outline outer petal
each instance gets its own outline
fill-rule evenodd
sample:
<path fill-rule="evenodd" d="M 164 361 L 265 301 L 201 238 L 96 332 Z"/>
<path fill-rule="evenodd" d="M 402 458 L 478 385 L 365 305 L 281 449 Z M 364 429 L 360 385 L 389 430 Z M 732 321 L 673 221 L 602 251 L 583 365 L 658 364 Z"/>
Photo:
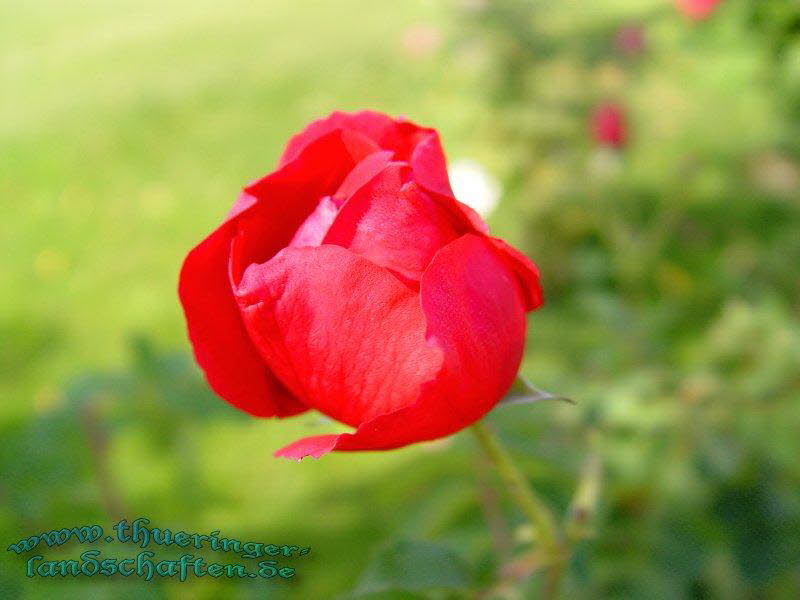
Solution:
<path fill-rule="evenodd" d="M 489 237 L 488 239 L 501 254 L 517 277 L 525 298 L 526 311 L 531 311 L 540 307 L 544 302 L 539 270 L 531 260 L 518 250 L 500 239 Z"/>
<path fill-rule="evenodd" d="M 235 222 L 228 220 L 188 254 L 182 268 L 179 286 L 179 294 L 186 316 L 189 335 L 197 361 L 205 373 L 209 384 L 216 393 L 238 408 L 256 416 L 289 416 L 303 411 L 308 408 L 295 400 L 263 362 L 245 330 L 235 301 L 232 294 L 228 274 L 228 255 Z"/>
<path fill-rule="evenodd" d="M 195 356 L 213 390 L 233 405 L 256 416 L 288 416 L 308 409 L 290 394 L 264 363 L 245 330 L 231 287 L 230 270 L 243 269 L 249 260 L 270 256 L 287 244 L 298 227 L 314 209 L 322 195 L 334 192 L 357 162 L 376 149 L 376 145 L 363 136 L 336 131 L 316 140 L 282 168 L 249 186 L 238 198 L 224 223 L 188 254 L 181 271 L 179 291 Z M 235 265 L 230 264 L 233 241 L 238 242 Z"/>
<path fill-rule="evenodd" d="M 339 245 L 367 258 L 376 264 L 386 267 L 413 281 L 419 281 L 425 268 L 439 249 L 455 239 L 466 230 L 435 201 L 416 184 L 406 182 L 410 174 L 406 164 L 393 162 L 360 189 L 344 204 L 325 237 L 324 243 Z"/>
<path fill-rule="evenodd" d="M 312 248 L 286 248 L 267 263 L 249 266 L 236 293 L 245 325 L 265 361 L 292 392 L 306 403 L 337 420 L 355 426 L 378 415 L 390 412 L 413 403 L 419 395 L 421 386 L 435 375 L 441 365 L 441 351 L 425 342 L 425 323 L 418 296 L 384 269 L 339 246 L 325 245 Z"/>
<path fill-rule="evenodd" d="M 490 242 L 481 236 L 468 234 L 441 249 L 422 278 L 421 301 L 427 324 L 426 336 L 428 343 L 442 350 L 443 364 L 435 377 L 423 386 L 417 402 L 388 414 L 381 415 L 359 426 L 356 432 L 337 435 L 317 436 L 300 440 L 278 451 L 275 455 L 298 460 L 309 455 L 317 457 L 333 450 L 346 451 L 390 449 L 451 434 L 478 420 L 500 400 L 512 383 L 522 357 L 525 333 L 525 312 L 523 298 L 516 278 Z"/>
<path fill-rule="evenodd" d="M 383 149 L 393 151 L 397 160 L 409 162 L 414 171 L 416 181 L 429 190 L 441 194 L 453 196 L 446 169 L 446 160 L 436 129 L 422 127 L 404 119 L 393 119 L 383 114 L 372 111 L 345 113 L 337 111 L 325 118 L 313 122 L 300 133 L 291 138 L 280 160 L 280 164 L 284 164 L 292 159 L 307 145 L 322 135 L 337 129 L 357 131 L 369 137 Z"/>

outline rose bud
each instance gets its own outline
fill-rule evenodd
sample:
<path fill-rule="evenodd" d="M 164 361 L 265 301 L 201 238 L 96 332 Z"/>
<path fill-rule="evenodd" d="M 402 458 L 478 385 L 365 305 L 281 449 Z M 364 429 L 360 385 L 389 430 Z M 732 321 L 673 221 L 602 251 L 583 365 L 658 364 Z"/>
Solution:
<path fill-rule="evenodd" d="M 722 0 L 676 0 L 677 8 L 686 16 L 694 20 L 702 20 L 708 18 Z"/>
<path fill-rule="evenodd" d="M 223 223 L 187 255 L 181 272 L 179 291 L 195 356 L 213 390 L 234 406 L 258 417 L 288 417 L 312 408 L 355 429 L 351 432 L 303 438 L 275 453 L 288 458 L 317 457 L 331 451 L 385 450 L 450 435 L 480 419 L 504 396 L 514 380 L 523 354 L 527 313 L 542 304 L 538 269 L 520 252 L 488 234 L 487 226 L 474 211 L 454 198 L 448 179 L 444 156 L 437 131 L 373 112 L 338 113 L 314 122 L 289 141 L 276 170 L 245 187 Z"/>
<path fill-rule="evenodd" d="M 591 128 L 594 139 L 599 144 L 616 148 L 621 148 L 626 144 L 627 138 L 627 128 L 623 111 L 621 107 L 612 103 L 607 103 L 596 107 L 591 116 Z"/>

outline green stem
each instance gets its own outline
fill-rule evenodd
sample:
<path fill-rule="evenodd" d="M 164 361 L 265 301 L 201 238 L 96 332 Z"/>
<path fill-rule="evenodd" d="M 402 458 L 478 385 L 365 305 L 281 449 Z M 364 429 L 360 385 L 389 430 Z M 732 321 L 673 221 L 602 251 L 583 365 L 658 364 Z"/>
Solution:
<path fill-rule="evenodd" d="M 545 585 L 543 591 L 543 598 L 557 598 L 563 572 L 565 555 L 557 522 L 548 506 L 537 496 L 506 450 L 483 423 L 477 422 L 471 428 L 481 446 L 495 466 L 509 494 L 530 521 L 540 545 L 545 569 Z"/>

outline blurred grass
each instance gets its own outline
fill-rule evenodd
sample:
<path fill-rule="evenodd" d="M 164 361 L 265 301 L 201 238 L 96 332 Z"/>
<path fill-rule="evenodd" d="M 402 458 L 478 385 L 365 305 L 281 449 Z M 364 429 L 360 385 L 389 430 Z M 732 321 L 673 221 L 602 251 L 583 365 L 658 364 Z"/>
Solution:
<path fill-rule="evenodd" d="M 413 61 L 399 51 L 404 26 L 437 18 L 442 10 L 427 2 L 409 2 L 391 9 L 367 1 L 334 3 L 184 2 L 35 2 L 6 6 L 1 17 L 2 88 L 0 132 L 4 229 L 0 249 L 8 264 L 0 274 L 5 305 L 2 332 L 19 337 L 13 345 L 32 348 L 15 368 L 14 393 L 25 380 L 25 395 L 56 384 L 80 365 L 119 365 L 124 351 L 124 338 L 130 331 L 145 331 L 170 344 L 183 344 L 183 326 L 174 291 L 178 268 L 185 253 L 219 221 L 242 184 L 271 170 L 287 137 L 310 121 L 333 110 L 372 107 L 438 125 L 455 152 L 474 118 L 465 107 L 475 102 L 459 91 L 465 85 L 441 60 Z M 62 348 L 46 354 L 38 351 L 37 338 L 44 336 Z M 3 403 L 2 412 L 29 411 L 29 402 Z"/>
<path fill-rule="evenodd" d="M 799 372 L 800 198 L 797 184 L 800 46 L 796 38 L 748 19 L 751 3 L 731 0 L 710 23 L 690 26 L 663 1 L 605 0 L 595 10 L 553 2 L 252 2 L 32 2 L 0 4 L 0 179 L 3 267 L 0 271 L 0 423 L 3 431 L 0 536 L 7 540 L 54 527 L 148 516 L 154 525 L 200 532 L 216 529 L 240 538 L 312 545 L 314 553 L 296 563 L 298 579 L 284 586 L 217 581 L 150 584 L 90 581 L 28 581 L 20 559 L 4 552 L 0 580 L 3 597 L 262 597 L 326 598 L 350 590 L 384 538 L 425 538 L 452 545 L 473 565 L 476 585 L 490 584 L 496 563 L 476 497 L 475 464 L 467 436 L 384 454 L 340 454 L 298 464 L 271 459 L 271 452 L 297 437 L 333 430 L 313 415 L 282 422 L 250 420 L 211 396 L 191 362 L 175 287 L 184 254 L 218 223 L 242 184 L 271 170 L 286 138 L 311 119 L 337 109 L 375 108 L 440 128 L 449 157 L 474 156 L 504 180 L 507 195 L 491 220 L 493 232 L 524 248 L 542 269 L 548 304 L 530 318 L 529 347 L 523 369 L 537 384 L 579 400 L 577 407 L 549 404 L 503 408 L 492 421 L 544 495 L 565 510 L 586 452 L 586 428 L 598 426 L 607 474 L 596 537 L 580 548 L 567 590 L 573 598 L 796 597 L 800 586 Z M 632 143 L 619 157 L 596 151 L 588 137 L 585 116 L 593 103 L 607 97 L 623 99 L 631 115 Z M 647 24 L 647 54 L 621 61 L 608 45 L 619 22 Z M 408 48 L 409 26 L 434 27 L 444 44 L 428 53 Z M 514 549 L 529 535 L 513 515 Z M 112 473 L 110 484 L 97 477 L 103 463 Z"/>

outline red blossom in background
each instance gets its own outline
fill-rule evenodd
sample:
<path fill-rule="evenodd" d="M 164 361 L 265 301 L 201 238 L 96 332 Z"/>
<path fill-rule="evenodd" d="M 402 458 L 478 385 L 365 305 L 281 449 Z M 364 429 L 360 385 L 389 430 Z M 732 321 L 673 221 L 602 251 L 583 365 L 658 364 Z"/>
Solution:
<path fill-rule="evenodd" d="M 722 0 L 676 0 L 676 4 L 679 10 L 686 16 L 695 20 L 702 20 L 708 18 Z"/>
<path fill-rule="evenodd" d="M 591 116 L 591 129 L 594 139 L 599 144 L 619 148 L 623 147 L 626 143 L 628 134 L 625 116 L 623 110 L 619 105 L 612 103 L 606 103 L 595 108 Z"/>
<path fill-rule="evenodd" d="M 225 221 L 187 256 L 181 272 L 179 290 L 196 359 L 216 393 L 235 406 L 256 416 L 288 417 L 312 408 L 356 429 L 351 433 L 324 435 L 301 439 L 276 453 L 287 458 L 317 457 L 334 450 L 383 450 L 450 435 L 480 419 L 504 396 L 515 378 L 522 357 L 526 325 L 525 314 L 542 303 L 538 270 L 524 255 L 489 234 L 486 225 L 474 211 L 454 198 L 447 176 L 446 163 L 437 131 L 367 110 L 356 114 L 335 113 L 312 124 L 290 140 L 276 170 L 245 187 Z"/>

